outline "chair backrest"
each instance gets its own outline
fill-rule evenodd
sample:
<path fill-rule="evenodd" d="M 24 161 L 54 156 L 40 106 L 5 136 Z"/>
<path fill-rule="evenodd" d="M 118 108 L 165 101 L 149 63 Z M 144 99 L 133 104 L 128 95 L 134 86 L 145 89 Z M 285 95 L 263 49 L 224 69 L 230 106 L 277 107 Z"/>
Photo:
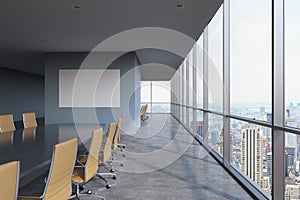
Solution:
<path fill-rule="evenodd" d="M 143 116 L 144 114 L 144 108 L 145 106 L 143 104 L 140 110 L 140 116 Z"/>
<path fill-rule="evenodd" d="M 122 131 L 122 127 L 124 119 L 124 114 L 122 114 L 122 115 L 119 119 L 118 121 L 116 133 L 114 139 L 113 150 L 116 150 L 119 142 L 120 140 L 120 135 Z"/>
<path fill-rule="evenodd" d="M 144 114 L 146 114 L 148 108 L 148 104 L 145 105 Z"/>
<path fill-rule="evenodd" d="M 18 161 L 15 161 L 0 165 L 0 199 L 11 200 L 16 200 L 17 198 L 18 189 L 19 181 L 19 163 Z"/>
<path fill-rule="evenodd" d="M 98 170 L 98 163 L 99 155 L 101 148 L 103 137 L 103 128 L 99 128 L 93 132 L 90 149 L 89 152 L 87 159 L 85 173 L 85 182 L 89 181 L 97 172 Z"/>
<path fill-rule="evenodd" d="M 29 112 L 27 113 L 23 113 L 23 122 L 24 128 L 26 128 L 37 127 L 37 123 L 36 119 L 35 114 L 34 112 Z"/>
<path fill-rule="evenodd" d="M 64 200 L 69 198 L 72 192 L 71 184 L 71 180 L 75 163 L 77 151 L 77 138 L 75 138 L 70 140 L 60 143 L 54 146 L 51 165 L 48 178 L 45 189 L 44 194 L 44 200 Z"/>
<path fill-rule="evenodd" d="M 0 131 L 1 133 L 5 132 L 14 131 L 16 130 L 14 123 L 13 116 L 12 114 L 3 114 L 5 115 L 0 115 Z"/>
<path fill-rule="evenodd" d="M 105 144 L 105 146 L 103 152 L 103 160 L 102 160 L 104 164 L 109 158 L 110 158 L 111 154 L 112 143 L 114 135 L 115 130 L 116 122 L 111 122 L 108 129 L 107 138 Z"/>

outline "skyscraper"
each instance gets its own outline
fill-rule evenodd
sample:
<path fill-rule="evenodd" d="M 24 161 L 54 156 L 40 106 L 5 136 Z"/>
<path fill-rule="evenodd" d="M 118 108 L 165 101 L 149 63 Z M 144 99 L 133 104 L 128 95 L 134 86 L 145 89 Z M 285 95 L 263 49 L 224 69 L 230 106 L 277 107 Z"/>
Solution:
<path fill-rule="evenodd" d="M 294 172 L 294 168 L 295 154 L 295 149 L 297 148 L 293 147 L 285 147 L 285 175 L 288 176 L 290 171 L 291 172 L 295 173 Z"/>
<path fill-rule="evenodd" d="M 259 125 L 251 124 L 247 124 L 245 128 L 244 128 L 242 132 L 241 151 L 241 170 L 254 181 L 262 187 L 262 148 L 263 150 L 262 143 L 262 131 Z"/>
<path fill-rule="evenodd" d="M 267 153 L 267 159 L 266 157 L 267 163 L 267 175 L 269 178 L 271 190 L 272 190 L 272 152 L 268 152 L 270 153 Z"/>

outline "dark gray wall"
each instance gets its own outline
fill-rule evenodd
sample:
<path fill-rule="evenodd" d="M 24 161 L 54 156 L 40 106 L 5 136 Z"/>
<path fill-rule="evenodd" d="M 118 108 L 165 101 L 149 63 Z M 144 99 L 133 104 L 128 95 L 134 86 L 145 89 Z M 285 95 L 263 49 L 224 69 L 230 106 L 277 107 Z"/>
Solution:
<path fill-rule="evenodd" d="M 130 134 L 134 134 L 140 123 L 139 113 L 140 103 L 140 70 L 138 61 L 135 53 L 128 53 L 123 55 L 120 53 L 97 53 L 97 60 L 89 59 L 89 63 L 85 61 L 88 54 L 86 53 L 48 53 L 45 57 L 45 124 L 64 123 L 105 123 L 107 124 L 112 121 L 117 121 L 121 113 L 125 113 L 124 131 Z M 120 82 L 121 95 L 121 103 L 120 108 L 59 108 L 59 92 L 58 77 L 59 69 L 77 69 L 81 67 L 83 62 L 87 63 L 85 69 L 104 69 L 109 59 L 117 57 L 109 66 L 108 69 L 120 69 L 121 83 Z M 105 98 L 105 94 L 103 94 L 103 98 Z"/>
<path fill-rule="evenodd" d="M 37 75 L 7 69 L 3 68 L 0 68 L 0 94 L 1 98 L 0 99 L 0 114 L 4 114 L 11 113 L 14 115 L 14 120 L 17 121 L 22 120 L 22 113 L 32 111 L 36 113 L 36 117 L 41 118 L 39 117 L 44 117 L 44 95 L 45 87 L 44 77 Z"/>

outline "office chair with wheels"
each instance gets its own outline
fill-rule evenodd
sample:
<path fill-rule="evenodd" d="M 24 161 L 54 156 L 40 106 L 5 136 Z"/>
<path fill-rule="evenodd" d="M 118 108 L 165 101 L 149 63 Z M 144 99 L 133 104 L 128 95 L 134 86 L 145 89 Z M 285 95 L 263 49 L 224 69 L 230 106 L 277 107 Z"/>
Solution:
<path fill-rule="evenodd" d="M 76 194 L 71 197 L 75 197 L 78 199 L 82 196 L 86 195 L 97 198 L 104 199 L 104 197 L 97 195 L 93 195 L 91 191 L 89 189 L 87 193 L 80 193 L 80 187 L 82 187 L 93 178 L 99 175 L 97 174 L 98 170 L 98 158 L 101 147 L 103 136 L 103 128 L 101 128 L 94 131 L 93 134 L 89 152 L 87 156 L 83 156 L 77 160 L 72 179 L 73 182 L 76 186 Z M 110 188 L 110 186 L 108 182 L 107 183 L 106 188 Z"/>
<path fill-rule="evenodd" d="M 72 185 L 71 183 L 72 175 L 76 158 L 77 150 L 77 138 L 75 138 L 58 144 L 53 147 L 53 151 L 52 160 L 48 177 L 44 191 L 42 194 L 35 194 L 30 196 L 24 195 L 18 197 L 19 200 L 32 200 L 36 199 L 47 200 L 64 200 L 69 199 L 72 193 Z"/>
<path fill-rule="evenodd" d="M 124 163 L 120 161 L 116 161 L 115 159 L 117 158 L 114 156 L 118 154 L 118 151 L 117 153 L 118 147 L 123 153 L 123 157 L 127 156 L 126 155 L 124 151 L 125 151 L 124 148 L 125 150 L 125 145 L 123 144 L 119 144 L 121 132 L 122 132 L 122 127 L 124 120 L 124 114 L 121 114 L 123 115 L 119 118 L 116 131 L 113 141 L 112 156 L 112 162 L 119 162 L 122 167 L 124 164 Z"/>
<path fill-rule="evenodd" d="M 18 161 L 15 161 L 11 162 L 0 165 L 0 181 L 1 179 L 0 186 L 0 199 L 7 200 L 16 200 L 17 198 L 18 189 L 19 181 L 19 163 Z"/>
<path fill-rule="evenodd" d="M 102 166 L 111 172 L 113 172 L 115 171 L 112 165 L 112 160 L 110 160 L 112 152 L 112 143 L 115 131 L 116 122 L 112 122 L 109 126 L 107 135 L 104 148 L 102 152 L 101 152 L 99 156 L 98 161 L 99 166 Z M 108 183 L 108 180 L 104 177 L 111 177 L 114 179 L 116 179 L 116 174 L 112 173 L 98 173 L 97 175 L 103 180 L 107 183 Z M 106 187 L 110 187 L 109 183 Z"/>

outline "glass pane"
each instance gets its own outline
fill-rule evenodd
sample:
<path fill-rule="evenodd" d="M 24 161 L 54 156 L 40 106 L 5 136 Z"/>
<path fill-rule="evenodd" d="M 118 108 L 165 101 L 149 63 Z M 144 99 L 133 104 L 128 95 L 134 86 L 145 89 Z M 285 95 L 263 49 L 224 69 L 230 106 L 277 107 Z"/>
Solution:
<path fill-rule="evenodd" d="M 187 69 L 186 71 L 187 65 L 187 60 L 185 59 L 182 66 L 183 66 L 183 75 L 182 79 L 183 83 L 183 105 L 187 105 L 187 100 L 186 102 L 187 98 L 187 92 L 186 87 L 187 89 L 186 85 L 187 87 Z"/>
<path fill-rule="evenodd" d="M 141 103 L 150 103 L 151 101 L 151 82 L 149 81 L 141 81 Z"/>
<path fill-rule="evenodd" d="M 284 168 L 285 176 L 285 199 L 288 200 L 296 199 L 300 199 L 300 158 L 299 160 L 300 152 L 300 135 L 298 135 L 290 133 L 285 133 L 285 142 L 286 140 L 285 147 L 285 170 Z"/>
<path fill-rule="evenodd" d="M 162 103 L 160 102 L 170 103 L 170 95 L 171 97 L 170 90 L 170 81 L 152 81 L 152 102 L 155 103 Z"/>
<path fill-rule="evenodd" d="M 195 63 L 196 70 L 197 88 L 197 107 L 199 108 L 203 108 L 203 35 L 201 35 L 196 44 L 196 65 Z"/>
<path fill-rule="evenodd" d="M 179 81 L 180 85 L 179 83 L 180 97 L 180 105 L 183 105 L 183 100 L 184 96 L 183 92 L 184 94 L 183 89 L 183 76 L 184 78 L 183 73 L 183 65 L 181 65 L 179 71 L 179 75 L 178 79 L 179 77 Z"/>
<path fill-rule="evenodd" d="M 261 188 L 267 193 L 271 194 L 272 188 L 272 141 L 270 137 L 271 135 L 271 129 L 269 128 L 237 120 L 231 120 L 231 138 L 230 136 L 231 144 L 231 154 L 232 164 L 242 173 L 248 176 L 253 182 L 256 186 Z"/>
<path fill-rule="evenodd" d="M 299 19 L 300 15 L 299 11 L 300 1 L 298 0 L 286 0 L 285 3 L 285 86 L 286 118 L 286 124 L 296 128 L 300 128 L 300 92 L 299 94 L 300 82 L 299 78 L 300 70 L 300 61 L 299 57 L 300 53 L 300 23 Z"/>
<path fill-rule="evenodd" d="M 193 115 L 193 109 L 191 108 L 188 109 L 189 115 L 189 119 L 188 126 L 189 130 L 193 133 L 193 126 L 194 122 Z"/>
<path fill-rule="evenodd" d="M 210 113 L 208 117 L 209 122 L 208 133 L 208 144 L 213 147 L 216 151 L 222 155 L 223 153 L 223 117 L 218 115 L 211 114 Z"/>
<path fill-rule="evenodd" d="M 194 94 L 193 85 L 193 65 L 194 67 L 193 62 L 193 52 L 194 48 L 193 47 L 189 54 L 189 63 L 188 61 L 189 65 L 188 64 L 189 68 L 189 82 L 188 86 L 189 94 L 189 106 L 192 106 L 193 108 L 193 99 L 194 97 L 193 92 Z"/>
<path fill-rule="evenodd" d="M 187 111 L 186 107 L 183 107 L 183 115 L 182 113 L 183 121 L 182 119 L 183 124 L 187 126 Z"/>
<path fill-rule="evenodd" d="M 208 26 L 208 54 L 209 58 L 208 65 L 208 86 L 209 98 L 208 96 L 209 104 L 209 109 L 210 109 L 222 112 L 223 92 L 223 35 L 223 6 L 221 6 L 211 21 Z"/>
<path fill-rule="evenodd" d="M 198 110 L 196 112 L 196 116 L 197 118 L 196 123 L 197 135 L 199 135 L 202 139 L 203 135 L 203 130 L 202 132 L 204 123 L 203 120 L 203 112 Z"/>
<path fill-rule="evenodd" d="M 153 103 L 152 106 L 152 113 L 170 113 L 170 104 L 168 103 Z"/>
<path fill-rule="evenodd" d="M 272 11 L 272 0 L 232 0 L 230 4 L 230 25 L 231 23 L 230 31 L 231 53 L 230 51 L 231 71 L 231 114 L 239 115 L 246 117 L 267 121 L 267 114 L 271 114 L 272 94 Z"/>

